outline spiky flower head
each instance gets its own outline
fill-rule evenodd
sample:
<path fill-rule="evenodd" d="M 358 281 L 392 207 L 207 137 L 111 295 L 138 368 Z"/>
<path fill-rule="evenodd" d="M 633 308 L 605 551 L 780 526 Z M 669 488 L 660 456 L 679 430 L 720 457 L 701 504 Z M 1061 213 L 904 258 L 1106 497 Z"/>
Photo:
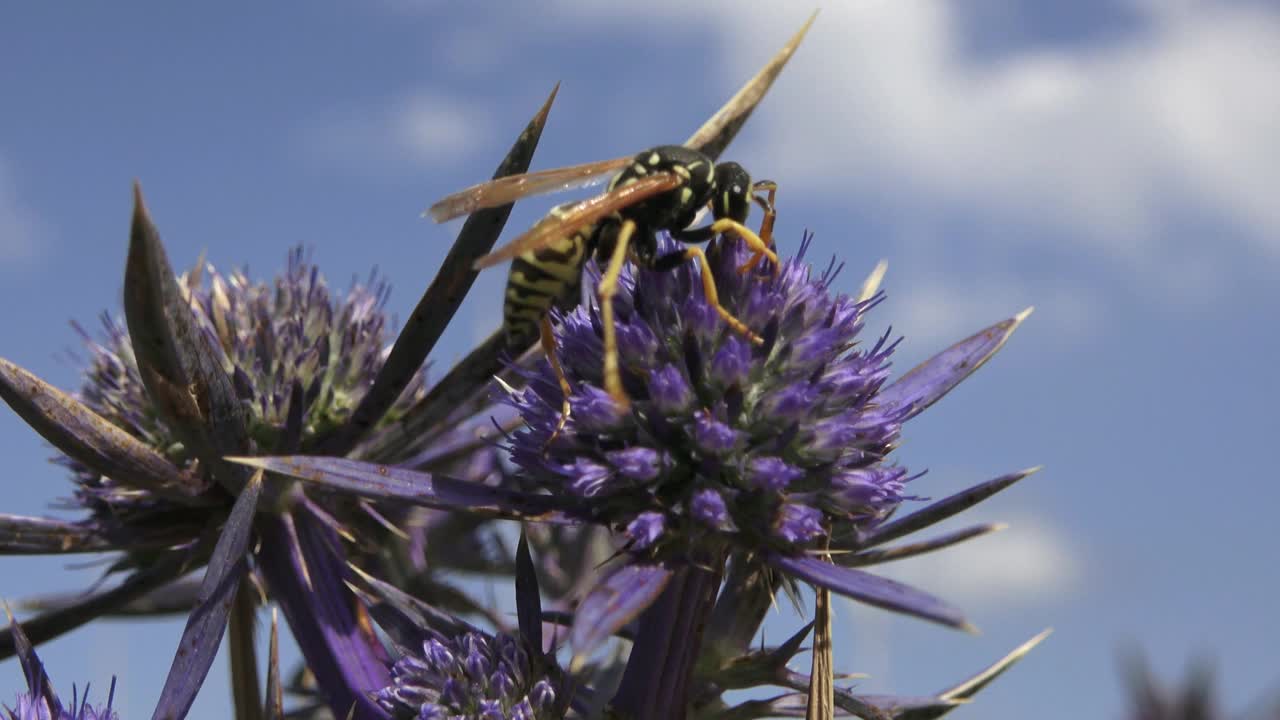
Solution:
<path fill-rule="evenodd" d="M 560 389 L 549 369 L 532 375 L 528 387 L 509 398 L 528 424 L 512 438 L 512 461 L 545 489 L 592 499 L 602 518 L 626 534 L 633 550 L 654 558 L 684 553 L 691 543 L 719 539 L 746 550 L 799 551 L 836 526 L 865 525 L 884 517 L 903 500 L 906 471 L 885 461 L 900 433 L 903 410 L 880 408 L 875 395 L 887 378 L 893 345 L 886 336 L 862 343 L 863 317 L 881 298 L 860 300 L 830 291 L 839 267 L 817 273 L 803 260 L 805 246 L 774 273 L 769 267 L 739 274 L 748 257 L 739 242 L 718 242 L 709 254 L 722 305 L 763 337 L 759 345 L 730 329 L 704 297 L 697 268 L 691 262 L 667 274 L 643 270 L 626 274 L 616 302 L 619 351 L 625 386 L 634 403 L 623 410 L 602 390 L 600 321 L 596 309 L 578 308 L 559 322 L 560 359 L 573 385 L 572 414 L 565 431 L 553 437 L 559 419 Z"/>
<path fill-rule="evenodd" d="M 285 271 L 270 283 L 251 280 L 245 269 L 222 274 L 209 263 L 179 277 L 187 290 L 196 328 L 211 340 L 245 410 L 251 439 L 262 449 L 292 446 L 319 435 L 344 422 L 370 386 L 384 358 L 390 327 L 384 308 L 390 287 L 374 273 L 365 284 L 354 283 L 345 295 L 336 297 L 301 247 L 290 250 Z M 101 341 L 81 331 L 90 356 L 80 397 L 89 408 L 168 457 L 178 467 L 198 473 L 197 461 L 157 411 L 141 377 L 127 329 L 109 314 L 103 314 Z M 67 461 L 80 482 L 80 502 L 116 518 L 123 509 L 145 509 L 155 502 L 150 495 L 100 476 L 74 461 Z M 402 406 L 421 391 L 420 374 L 401 397 Z"/>
<path fill-rule="evenodd" d="M 378 693 L 378 703 L 396 718 L 413 718 L 423 720 L 550 720 L 564 717 L 567 697 L 558 674 L 534 661 L 520 639 L 506 634 L 491 636 L 472 630 L 452 639 L 432 637 L 423 642 L 420 654 L 406 654 L 392 666 L 393 685 Z"/>

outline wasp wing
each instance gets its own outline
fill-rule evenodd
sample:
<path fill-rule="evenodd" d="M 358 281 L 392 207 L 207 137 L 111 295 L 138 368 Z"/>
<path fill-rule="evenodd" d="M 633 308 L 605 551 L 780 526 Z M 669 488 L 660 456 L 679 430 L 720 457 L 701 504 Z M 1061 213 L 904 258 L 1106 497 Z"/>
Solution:
<path fill-rule="evenodd" d="M 477 260 L 474 265 L 474 269 L 482 269 L 546 246 L 558 238 L 564 237 L 615 212 L 662 193 L 675 189 L 684 181 L 673 173 L 661 172 L 645 176 L 601 195 L 584 200 L 545 217 L 530 229 L 507 244 Z"/>
<path fill-rule="evenodd" d="M 590 184 L 604 175 L 624 167 L 632 160 L 631 156 L 503 177 L 475 185 L 448 196 L 431 206 L 426 213 L 437 222 L 442 222 L 484 209 L 508 204 L 525 197 L 561 191 Z"/>

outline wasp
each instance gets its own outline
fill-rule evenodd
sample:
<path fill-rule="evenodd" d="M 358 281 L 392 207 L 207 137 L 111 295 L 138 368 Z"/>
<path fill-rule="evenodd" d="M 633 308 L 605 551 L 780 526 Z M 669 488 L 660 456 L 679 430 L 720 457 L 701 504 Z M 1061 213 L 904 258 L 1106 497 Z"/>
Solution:
<path fill-rule="evenodd" d="M 777 269 L 777 256 L 771 248 L 776 184 L 769 180 L 754 182 L 738 162 L 715 162 L 709 157 L 685 146 L 658 146 L 631 156 L 506 177 L 476 185 L 442 199 L 427 211 L 437 223 L 525 197 L 587 185 L 614 171 L 605 193 L 580 201 L 556 206 L 529 230 L 474 263 L 478 270 L 512 259 L 505 292 L 503 327 L 509 347 L 521 349 L 538 337 L 565 396 L 558 430 L 568 421 L 571 387 L 558 360 L 549 315 L 552 307 L 567 311 L 578 304 L 583 268 L 593 255 L 604 269 L 598 285 L 603 333 L 603 377 L 606 391 L 624 407 L 630 402 L 620 376 L 612 302 L 624 262 L 629 258 L 640 267 L 666 272 L 689 260 L 699 262 L 705 297 L 729 327 L 759 345 L 761 338 L 721 305 L 708 260 L 700 245 L 718 234 L 731 234 L 745 241 L 754 254 L 739 270 L 744 273 L 766 259 Z M 663 230 L 686 245 L 683 249 L 659 255 L 656 233 Z M 745 226 L 753 202 L 765 211 L 759 234 Z M 709 208 L 713 221 L 704 227 L 690 228 L 703 208 Z"/>

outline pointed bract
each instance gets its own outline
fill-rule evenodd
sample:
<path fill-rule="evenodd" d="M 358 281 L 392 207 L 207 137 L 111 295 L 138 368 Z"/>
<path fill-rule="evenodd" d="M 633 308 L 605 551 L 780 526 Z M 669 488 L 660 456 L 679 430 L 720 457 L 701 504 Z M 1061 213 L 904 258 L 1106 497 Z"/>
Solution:
<path fill-rule="evenodd" d="M 575 654 L 569 670 L 574 671 L 582 665 L 590 654 L 657 599 L 671 578 L 672 570 L 656 565 L 626 565 L 619 568 L 592 590 L 576 609 L 569 639 Z"/>
<path fill-rule="evenodd" d="M 178 720 L 186 715 L 214 659 L 227 623 L 234 597 L 247 570 L 247 557 L 258 499 L 263 487 L 263 472 L 253 474 L 239 495 L 211 556 L 202 583 L 198 605 L 189 618 L 178 644 L 178 649 L 153 714 L 153 720 Z"/>
<path fill-rule="evenodd" d="M 541 599 L 535 567 L 529 549 L 526 537 L 522 531 L 517 547 L 516 558 L 515 591 L 520 632 L 532 648 L 543 650 Z"/>
<path fill-rule="evenodd" d="M 143 203 L 140 189 L 135 183 L 135 204 L 125 279 L 125 311 L 142 377 L 157 408 L 215 471 L 217 481 L 235 493 L 248 482 L 249 472 L 223 463 L 221 456 L 244 453 L 249 448 L 245 414 L 230 378 L 223 368 L 221 349 L 196 327 L 189 301 L 178 284 L 156 230 Z"/>
<path fill-rule="evenodd" d="M 9 361 L 0 357 L 0 396 L 35 430 L 58 449 L 95 472 L 114 478 L 127 485 L 152 492 L 175 502 L 196 505 L 202 502 L 197 496 L 203 488 L 200 480 L 182 471 L 166 458 L 97 414 L 77 400 Z"/>
<path fill-rule="evenodd" d="M 348 422 L 333 435 L 317 444 L 323 454 L 344 455 L 384 416 L 426 359 L 468 293 L 478 274 L 472 267 L 475 260 L 489 252 L 502 232 L 513 205 L 509 204 L 476 212 L 468 218 L 430 285 L 410 316 L 368 391 Z M 529 122 L 494 173 L 495 178 L 527 172 L 558 89 L 558 83 L 537 113 Z"/>
<path fill-rule="evenodd" d="M 513 518 L 527 517 L 534 518 L 549 512 L 556 506 L 566 504 L 545 496 L 522 493 L 491 487 L 468 481 L 388 466 L 346 459 L 305 456 L 282 457 L 229 457 L 230 461 L 297 478 L 328 489 L 380 500 L 405 501 L 424 507 L 480 513 Z"/>
<path fill-rule="evenodd" d="M 751 78 L 727 103 L 710 118 L 685 142 L 685 146 L 702 152 L 713 160 L 717 160 L 756 108 L 794 53 L 818 15 L 816 10 L 802 26 L 756 75 Z"/>
<path fill-rule="evenodd" d="M 765 561 L 774 568 L 846 597 L 891 611 L 915 616 L 955 628 L 973 632 L 973 626 L 965 620 L 961 612 L 933 596 L 901 583 L 853 569 L 831 564 L 817 557 L 771 554 Z"/>
<path fill-rule="evenodd" d="M 1019 481 L 1039 471 L 1041 467 L 1035 467 L 1008 474 L 974 486 L 931 504 L 919 510 L 881 525 L 868 532 L 857 544 L 862 548 L 873 547 L 917 531 L 953 516 L 971 507 Z"/>
<path fill-rule="evenodd" d="M 885 411 L 903 414 L 904 420 L 917 415 L 940 399 L 989 360 L 1004 344 L 1031 312 L 1030 308 L 1013 317 L 995 324 L 961 341 L 922 363 L 880 391 L 879 400 Z"/>

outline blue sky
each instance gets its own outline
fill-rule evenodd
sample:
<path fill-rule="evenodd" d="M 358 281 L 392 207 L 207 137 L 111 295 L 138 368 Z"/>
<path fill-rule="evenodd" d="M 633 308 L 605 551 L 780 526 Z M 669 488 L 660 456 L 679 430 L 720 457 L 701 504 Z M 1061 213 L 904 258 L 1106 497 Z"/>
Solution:
<path fill-rule="evenodd" d="M 903 563 L 893 573 L 960 603 L 985 632 L 977 639 L 848 605 L 838 608 L 838 667 L 874 675 L 863 687 L 909 694 L 936 690 L 1051 625 L 1056 634 L 957 718 L 1119 718 L 1123 702 L 1114 660 L 1117 649 L 1141 645 L 1166 677 L 1200 654 L 1218 660 L 1225 703 L 1234 709 L 1277 685 L 1277 486 L 1272 477 L 1280 259 L 1280 83 L 1280 12 L 1274 4 L 1145 0 L 1122 2 L 864 2 L 828 6 L 767 101 L 727 155 L 780 184 L 779 242 L 793 247 L 805 227 L 817 233 L 814 257 L 841 256 L 847 291 L 882 257 L 891 264 L 877 321 L 905 334 L 900 370 L 970 332 L 1034 304 L 1038 309 L 991 364 L 907 429 L 901 462 L 929 472 L 914 489 L 936 497 L 1013 469 L 1044 463 L 1046 469 L 966 519 L 1009 521 L 1010 530 L 952 551 Z M 543 3 L 515 6 L 381 0 L 256 6 L 252 15 L 223 6 L 20 4 L 5 9 L 0 28 L 0 354 L 69 389 L 77 385 L 70 318 L 91 325 L 99 310 L 119 308 L 131 180 L 139 178 L 175 265 L 188 266 L 203 249 L 219 267 L 247 264 L 261 277 L 281 268 L 288 247 L 304 242 L 338 288 L 376 264 L 395 285 L 390 307 L 403 318 L 430 277 L 456 231 L 418 218 L 431 199 L 486 177 L 553 83 L 564 82 L 534 166 L 564 165 L 682 140 L 785 40 L 811 9 L 800 5 Z M 126 717 L 149 716 L 181 627 L 179 622 L 100 623 L 48 645 L 43 653 L 61 687 L 119 676 Z M 41 513 L 70 487 L 41 440 L 8 411 L 0 412 L 4 512 Z M 444 367 L 497 326 L 502 272 L 484 275 L 432 361 Z M 0 559 L 0 598 L 82 587 L 98 568 L 66 570 L 62 559 Z M 228 707 L 224 661 L 220 659 L 191 717 L 223 718 Z M 0 663 L 0 703 L 22 684 L 16 664 Z M 511 228 L 530 224 L 551 202 L 532 201 L 517 209 Z"/>

